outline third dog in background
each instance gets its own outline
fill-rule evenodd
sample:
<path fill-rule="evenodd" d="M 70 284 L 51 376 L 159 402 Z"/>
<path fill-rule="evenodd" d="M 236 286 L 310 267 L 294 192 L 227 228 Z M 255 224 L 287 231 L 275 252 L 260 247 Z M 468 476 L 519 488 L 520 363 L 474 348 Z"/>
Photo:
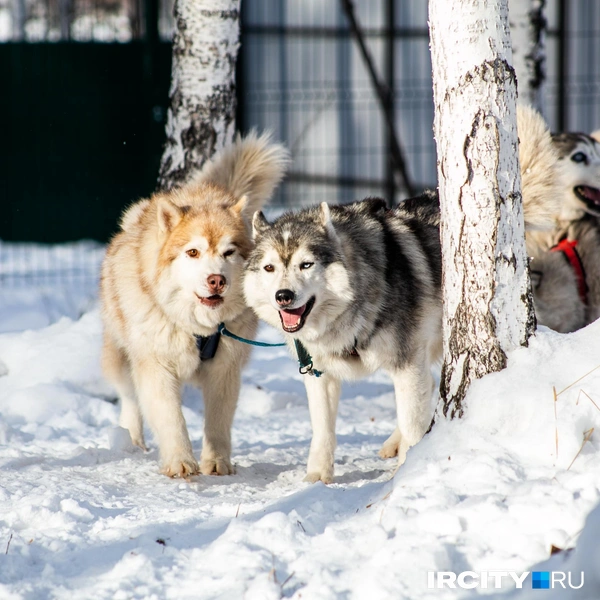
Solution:
<path fill-rule="evenodd" d="M 600 316 L 600 143 L 591 136 L 581 133 L 564 133 L 553 136 L 553 143 L 558 155 L 555 170 L 554 194 L 560 201 L 560 206 L 554 213 L 553 230 L 527 234 L 528 250 L 533 257 L 532 266 L 535 296 L 539 322 L 562 332 L 573 331 L 594 321 Z M 542 255 L 549 252 L 555 256 Z"/>

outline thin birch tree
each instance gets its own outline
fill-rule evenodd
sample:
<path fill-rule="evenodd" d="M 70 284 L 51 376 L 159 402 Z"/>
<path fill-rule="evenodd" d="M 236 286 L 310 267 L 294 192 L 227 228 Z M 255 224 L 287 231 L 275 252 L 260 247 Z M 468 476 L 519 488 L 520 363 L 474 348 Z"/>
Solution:
<path fill-rule="evenodd" d="M 545 47 L 545 35 L 547 27 L 545 12 L 546 0 L 509 0 L 509 18 L 512 46 L 513 64 L 517 78 L 519 100 L 536 108 L 540 113 L 544 113 L 543 89 L 546 78 L 545 65 L 546 52 Z"/>
<path fill-rule="evenodd" d="M 535 328 L 525 246 L 516 121 L 516 81 L 512 66 L 507 0 L 429 0 L 429 19 L 435 112 L 434 131 L 437 146 L 439 187 L 442 223 L 444 324 L 443 329 L 444 360 L 440 389 L 444 414 L 450 417 L 463 416 L 465 392 L 472 381 L 506 366 L 507 352 L 527 343 Z"/>
<path fill-rule="evenodd" d="M 190 172 L 194 171 L 216 152 L 232 141 L 234 136 L 236 103 L 235 90 L 235 70 L 239 41 L 239 22 L 240 0 L 176 0 L 174 10 L 176 28 L 173 43 L 172 77 L 170 91 L 170 105 L 167 116 L 166 131 L 166 141 L 160 167 L 158 185 L 160 189 L 168 190 L 185 182 Z"/>

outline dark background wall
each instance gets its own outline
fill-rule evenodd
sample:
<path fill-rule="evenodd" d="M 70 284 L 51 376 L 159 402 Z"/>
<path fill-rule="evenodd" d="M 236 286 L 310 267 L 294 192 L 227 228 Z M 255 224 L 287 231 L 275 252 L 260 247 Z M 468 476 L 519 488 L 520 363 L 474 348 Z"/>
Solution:
<path fill-rule="evenodd" d="M 0 221 L 0 239 L 7 240 L 58 242 L 85 237 L 105 241 L 115 229 L 119 214 L 127 204 L 152 192 L 155 186 L 164 135 L 164 118 L 167 106 L 171 56 L 170 45 L 162 42 L 152 49 L 142 42 L 123 44 L 67 43 L 0 43 L 0 79 L 3 91 L 0 95 L 2 142 L 0 146 L 0 191 L 2 210 Z"/>
<path fill-rule="evenodd" d="M 162 149 L 170 74 L 170 40 L 173 27 L 172 0 L 14 0 L 0 5 L 0 24 L 11 18 L 12 34 L 0 29 L 0 241 L 64 242 L 86 238 L 105 242 L 116 229 L 118 216 L 127 204 L 154 191 Z M 340 1 L 242 0 L 241 50 L 238 62 L 238 123 L 241 129 L 268 129 L 292 151 L 292 169 L 272 202 L 274 206 L 297 207 L 322 201 L 345 202 L 369 195 L 381 195 L 397 202 L 406 197 L 390 166 L 390 140 L 388 127 Z M 427 3 L 423 0 L 353 0 L 357 19 L 378 73 L 393 92 L 391 113 L 413 187 L 416 191 L 436 185 L 436 159 L 432 128 L 433 108 L 427 24 Z M 545 115 L 553 129 L 589 131 L 600 128 L 600 3 L 596 0 L 548 0 L 547 74 Z"/>

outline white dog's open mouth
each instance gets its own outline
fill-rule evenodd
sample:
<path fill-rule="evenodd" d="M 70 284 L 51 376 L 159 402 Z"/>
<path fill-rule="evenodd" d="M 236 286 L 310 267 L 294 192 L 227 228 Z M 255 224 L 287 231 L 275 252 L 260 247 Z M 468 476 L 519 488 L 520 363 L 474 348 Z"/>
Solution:
<path fill-rule="evenodd" d="M 224 302 L 224 298 L 220 295 L 216 294 L 217 295 L 212 295 L 208 297 L 201 297 L 196 294 L 196 296 L 202 305 L 207 306 L 211 308 L 215 308 L 219 306 Z"/>
<path fill-rule="evenodd" d="M 600 190 L 596 188 L 584 185 L 574 187 L 574 192 L 577 197 L 588 206 L 588 208 L 596 213 L 600 211 Z"/>
<path fill-rule="evenodd" d="M 303 326 L 307 317 L 314 306 L 315 298 L 314 296 L 304 305 L 294 309 L 283 309 L 279 310 L 279 313 L 283 329 L 287 332 L 291 333 L 299 331 Z"/>

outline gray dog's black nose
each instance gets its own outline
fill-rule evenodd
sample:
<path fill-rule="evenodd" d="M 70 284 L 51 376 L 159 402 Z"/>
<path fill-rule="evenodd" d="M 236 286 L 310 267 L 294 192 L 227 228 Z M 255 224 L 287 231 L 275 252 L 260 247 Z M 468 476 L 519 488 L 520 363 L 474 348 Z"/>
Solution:
<path fill-rule="evenodd" d="M 293 302 L 295 298 L 295 295 L 293 291 L 288 289 L 281 289 L 276 292 L 275 296 L 277 303 L 281 306 L 287 306 Z"/>

